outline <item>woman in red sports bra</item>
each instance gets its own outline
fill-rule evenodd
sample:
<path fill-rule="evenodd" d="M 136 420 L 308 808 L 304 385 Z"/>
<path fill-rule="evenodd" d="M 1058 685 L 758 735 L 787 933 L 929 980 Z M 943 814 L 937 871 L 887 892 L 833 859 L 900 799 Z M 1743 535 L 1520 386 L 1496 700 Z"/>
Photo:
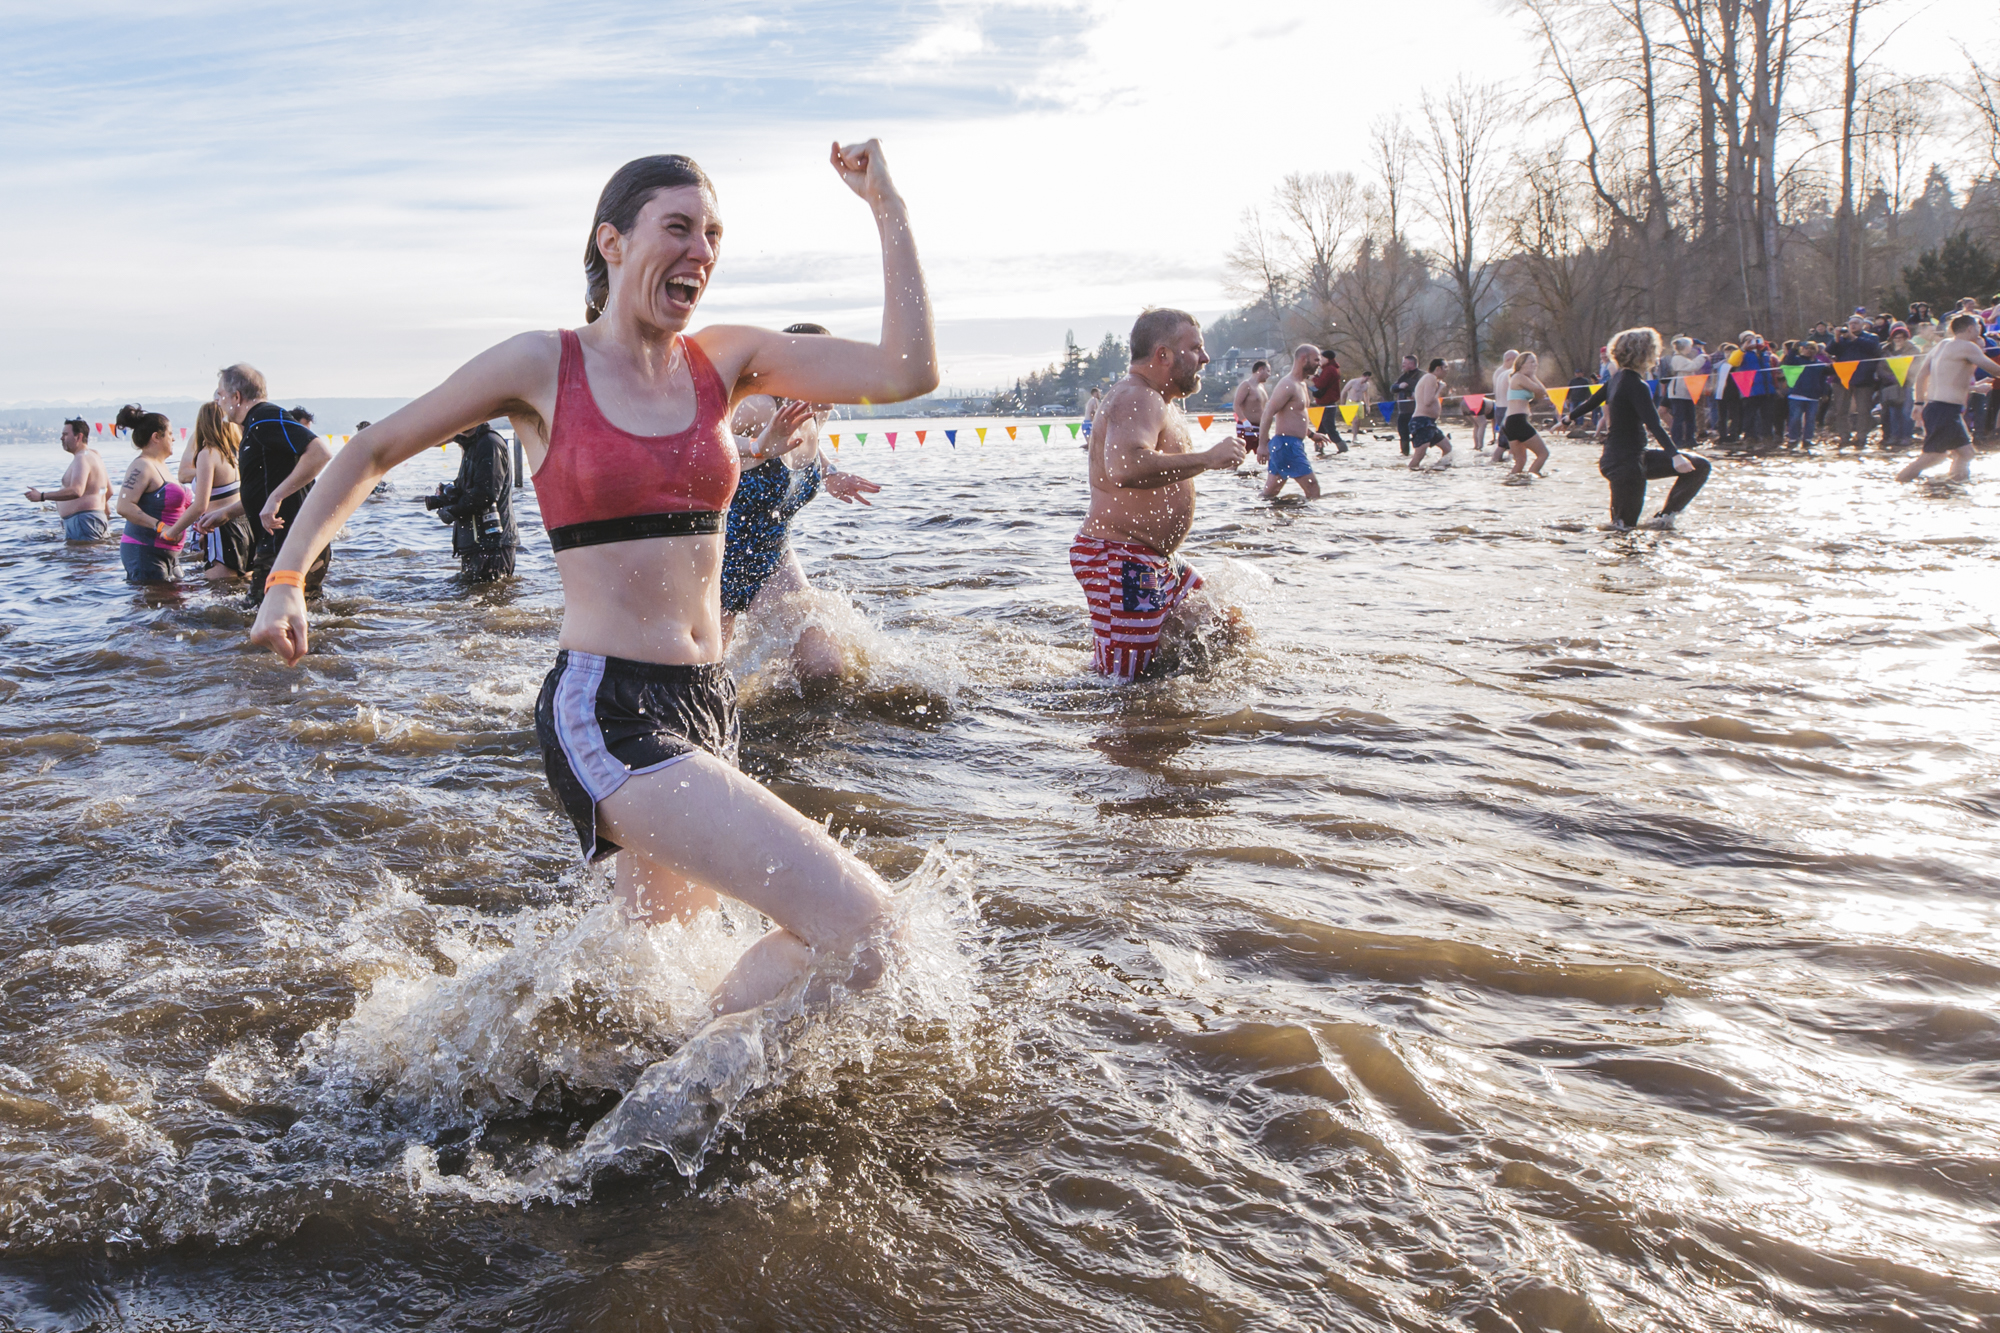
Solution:
<path fill-rule="evenodd" d="M 744 955 L 714 997 L 718 1014 L 742 1010 L 777 996 L 821 951 L 856 954 L 852 984 L 866 984 L 880 963 L 869 943 L 887 928 L 888 894 L 878 877 L 830 836 L 735 768 L 737 725 L 733 685 L 718 663 L 723 651 L 719 590 L 723 522 L 739 473 L 727 418 L 737 397 L 756 392 L 815 402 L 897 402 L 929 392 L 938 382 L 930 305 L 905 211 L 876 141 L 832 149 L 835 171 L 872 208 L 882 240 L 886 296 L 880 344 L 724 325 L 685 333 L 716 264 L 722 232 L 712 185 L 692 160 L 672 155 L 639 159 L 619 169 L 601 195 L 584 257 L 588 288 L 584 329 L 521 334 L 475 357 L 434 390 L 357 435 L 324 471 L 286 536 L 251 637 L 294 665 L 308 652 L 308 624 L 299 576 L 390 468 L 474 425 L 506 414 L 525 447 L 565 593 L 559 652 L 537 705 L 537 728 L 550 778 L 590 861 L 618 852 L 618 892 L 641 920 L 691 916 L 726 892 L 779 924 Z"/>

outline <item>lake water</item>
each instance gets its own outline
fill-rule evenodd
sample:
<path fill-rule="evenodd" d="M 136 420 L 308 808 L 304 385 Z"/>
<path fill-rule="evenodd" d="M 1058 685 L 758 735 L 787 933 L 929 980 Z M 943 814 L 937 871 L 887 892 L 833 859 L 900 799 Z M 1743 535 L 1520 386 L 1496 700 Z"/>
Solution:
<path fill-rule="evenodd" d="M 2000 482 L 1895 488 L 1885 459 L 1724 459 L 1679 533 L 1606 535 L 1593 447 L 1559 441 L 1550 479 L 1510 487 L 1488 466 L 1411 476 L 1383 437 L 1325 464 L 1322 502 L 1260 504 L 1254 477 L 1205 476 L 1189 559 L 1250 614 L 1260 641 L 1127 689 L 1088 674 L 1086 609 L 1065 557 L 1085 502 L 1084 460 L 1063 429 L 944 448 L 940 423 L 878 423 L 841 461 L 886 485 L 872 511 L 820 499 L 798 521 L 799 547 L 854 658 L 847 688 L 808 704 L 755 627 L 738 642 L 748 768 L 897 883 L 913 945 L 894 983 L 801 1032 L 775 1082 L 744 1100 L 691 1183 L 663 1159 L 620 1161 L 584 1182 L 548 1183 L 596 1117 L 693 1027 L 702 991 L 756 924 L 736 917 L 638 934 L 605 908 L 542 777 L 530 706 L 552 654 L 560 597 L 529 498 L 518 581 L 461 594 L 443 529 L 415 501 L 457 463 L 432 450 L 350 521 L 303 670 L 248 648 L 246 612 L 210 590 L 152 599 L 121 584 L 115 545 L 73 551 L 19 489 L 60 475 L 55 444 L 0 448 L 0 843 L 0 1323 L 19 1328 L 1969 1329 L 2000 1322 Z"/>

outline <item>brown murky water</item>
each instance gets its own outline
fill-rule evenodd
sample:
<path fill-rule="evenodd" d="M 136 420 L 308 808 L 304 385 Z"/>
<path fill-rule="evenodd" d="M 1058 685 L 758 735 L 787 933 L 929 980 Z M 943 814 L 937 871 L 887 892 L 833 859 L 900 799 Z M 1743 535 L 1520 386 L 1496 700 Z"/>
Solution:
<path fill-rule="evenodd" d="M 1893 488 L 1880 459 L 1725 461 L 1681 533 L 1608 536 L 1590 447 L 1558 445 L 1555 477 L 1521 488 L 1478 466 L 1412 478 L 1382 441 L 1325 466 L 1329 497 L 1315 506 L 1257 504 L 1252 479 L 1207 477 L 1190 558 L 1251 610 L 1262 644 L 1129 690 L 1087 676 L 1084 605 L 1064 559 L 1083 501 L 1081 454 L 1026 429 L 1022 446 L 849 451 L 844 462 L 889 484 L 873 512 L 819 502 L 800 519 L 801 549 L 857 659 L 853 687 L 821 704 L 798 700 L 755 633 L 745 640 L 747 765 L 901 884 L 916 946 L 897 984 L 808 1032 L 773 1085 L 744 1102 L 692 1185 L 662 1159 L 616 1163 L 583 1189 L 539 1184 L 640 1069 L 684 1039 L 700 992 L 752 922 L 634 935 L 605 911 L 545 790 L 528 710 L 552 651 L 558 592 L 538 537 L 511 589 L 458 596 L 442 530 L 413 502 L 449 465 L 432 452 L 350 523 L 308 668 L 289 673 L 245 644 L 246 614 L 209 591 L 150 601 L 120 584 L 115 549 L 64 550 L 52 518 L 17 500 L 0 508 L 0 989 L 0 1323 L 20 1328 L 1977 1329 L 2000 1322 L 2000 635 L 2000 488 Z M 54 445 L 0 451 L 9 493 L 55 473 Z"/>

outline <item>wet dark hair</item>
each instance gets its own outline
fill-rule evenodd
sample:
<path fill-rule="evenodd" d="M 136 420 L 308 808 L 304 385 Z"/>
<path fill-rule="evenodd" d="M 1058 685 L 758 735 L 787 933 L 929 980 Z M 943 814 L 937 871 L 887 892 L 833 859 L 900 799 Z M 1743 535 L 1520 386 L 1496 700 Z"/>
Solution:
<path fill-rule="evenodd" d="M 787 334 L 802 335 L 830 336 L 830 330 L 816 323 L 801 322 L 787 327 L 781 331 Z"/>
<path fill-rule="evenodd" d="M 80 418 L 72 418 L 63 422 L 64 426 L 78 436 L 87 440 L 90 436 L 91 432 L 89 423 Z"/>
<path fill-rule="evenodd" d="M 1440 358 L 1434 358 L 1429 364 L 1428 371 L 1435 372 L 1446 365 L 1445 359 Z"/>
<path fill-rule="evenodd" d="M 143 450 L 155 436 L 170 429 L 169 419 L 162 413 L 142 411 L 133 405 L 120 410 L 117 423 L 130 429 L 132 443 L 135 448 Z"/>
<path fill-rule="evenodd" d="M 133 429 L 146 413 L 142 406 L 135 404 L 127 404 L 119 409 L 114 420 L 114 429 Z"/>
<path fill-rule="evenodd" d="M 602 314 L 609 299 L 608 265 L 598 247 L 596 237 L 599 226 L 607 222 L 622 234 L 629 233 L 646 203 L 660 190 L 696 186 L 714 194 L 712 182 L 692 159 L 676 153 L 644 157 L 628 162 L 614 173 L 601 193 L 587 239 L 584 260 L 586 279 L 585 323 L 593 322 Z"/>
<path fill-rule="evenodd" d="M 1257 370 L 1270 368 L 1267 360 L 1260 359 L 1253 362 L 1251 369 L 1253 373 Z"/>
<path fill-rule="evenodd" d="M 303 406 L 297 406 L 286 411 L 285 415 L 299 424 L 311 425 L 314 420 L 313 414 Z"/>
<path fill-rule="evenodd" d="M 1139 364 L 1150 360 L 1157 348 L 1165 342 L 1166 338 L 1185 325 L 1199 328 L 1199 321 L 1188 312 L 1170 308 L 1152 308 L 1143 312 L 1135 322 L 1130 339 L 1130 356 L 1133 364 Z"/>

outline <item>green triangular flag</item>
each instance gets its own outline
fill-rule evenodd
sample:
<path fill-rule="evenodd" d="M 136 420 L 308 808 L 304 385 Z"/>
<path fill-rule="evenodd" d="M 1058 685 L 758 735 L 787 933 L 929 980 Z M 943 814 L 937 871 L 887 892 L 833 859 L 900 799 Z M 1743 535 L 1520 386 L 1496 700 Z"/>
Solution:
<path fill-rule="evenodd" d="M 1067 423 L 1073 439 L 1079 435 L 1081 422 L 1071 422 Z"/>
<path fill-rule="evenodd" d="M 856 433 L 855 438 L 858 446 L 865 445 L 867 437 L 867 433 Z"/>
<path fill-rule="evenodd" d="M 1049 437 L 1051 426 L 1043 423 L 1040 427 L 1041 434 L 1045 444 Z"/>
<path fill-rule="evenodd" d="M 1805 367 L 1804 365 L 1785 365 L 1781 368 L 1788 387 L 1795 387 Z"/>

